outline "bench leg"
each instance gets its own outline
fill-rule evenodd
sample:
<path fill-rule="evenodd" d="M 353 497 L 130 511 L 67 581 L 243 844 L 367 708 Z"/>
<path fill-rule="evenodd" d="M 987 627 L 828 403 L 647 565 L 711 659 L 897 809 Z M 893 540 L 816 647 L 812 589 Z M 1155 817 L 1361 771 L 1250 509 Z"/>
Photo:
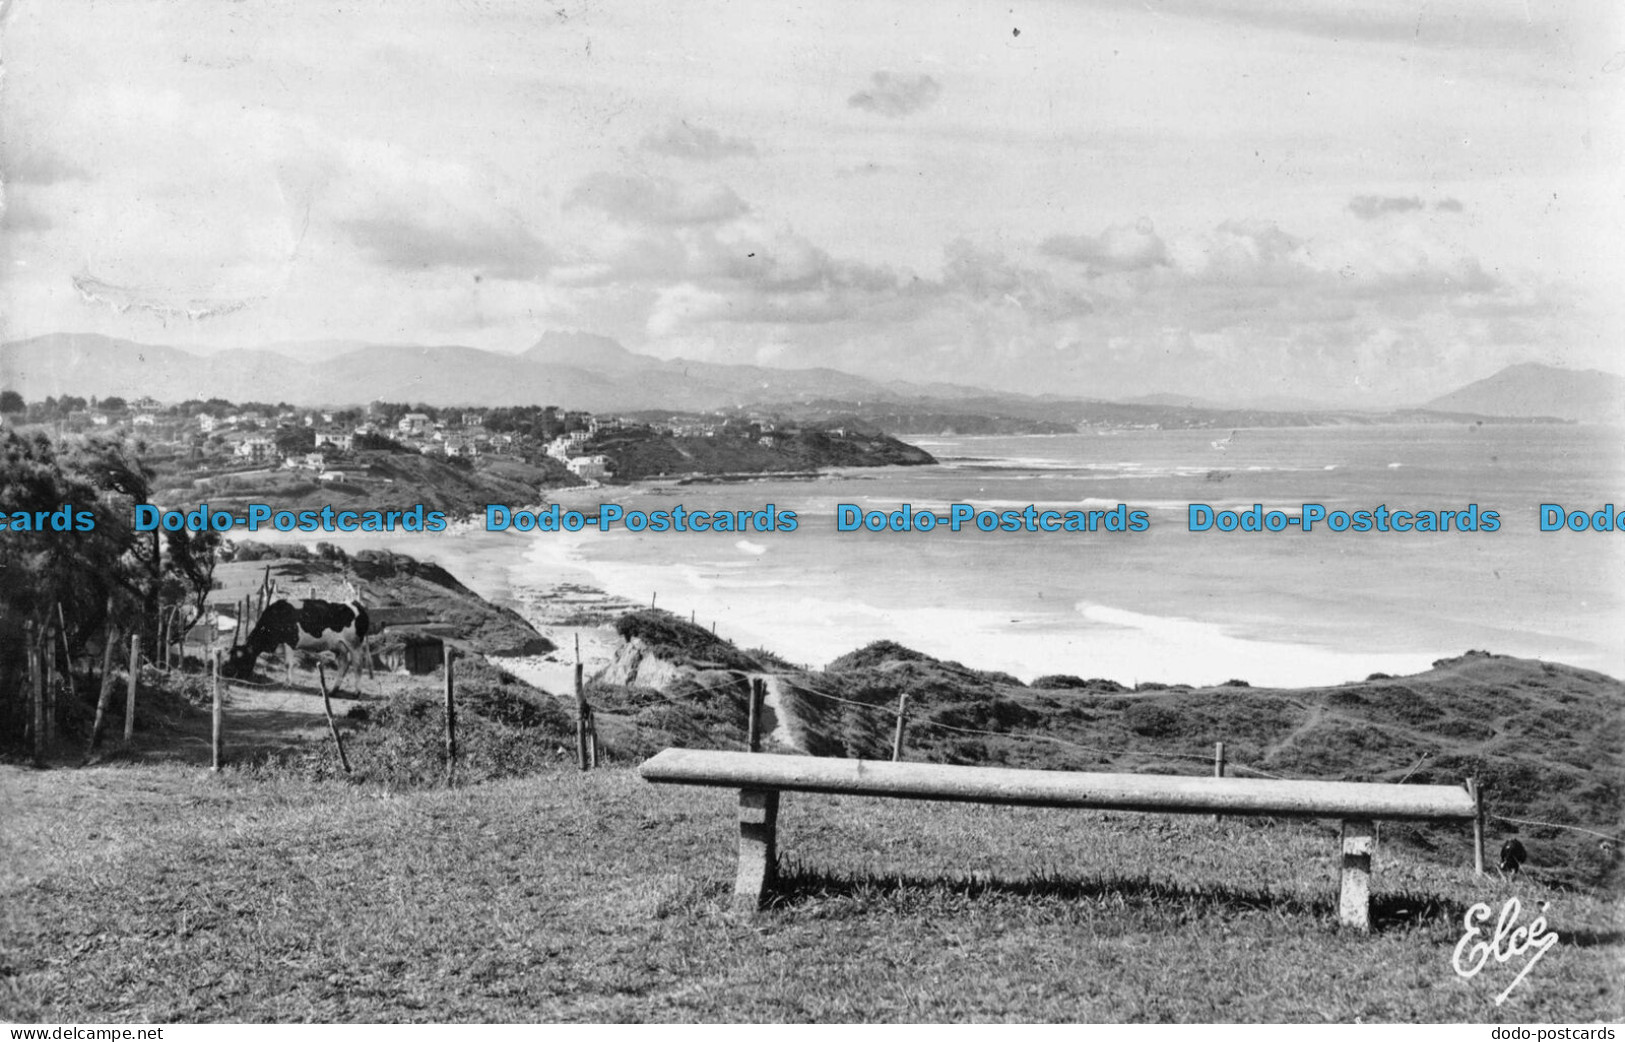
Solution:
<path fill-rule="evenodd" d="M 754 912 L 759 909 L 775 878 L 777 865 L 776 824 L 780 793 L 776 790 L 741 789 L 739 799 L 739 828 L 738 866 L 732 908 L 739 912 Z"/>
<path fill-rule="evenodd" d="M 1342 857 L 1340 899 L 1340 923 L 1367 933 L 1370 929 L 1370 883 L 1371 867 L 1375 844 L 1375 832 L 1373 821 L 1362 819 L 1347 819 L 1342 822 Z"/>

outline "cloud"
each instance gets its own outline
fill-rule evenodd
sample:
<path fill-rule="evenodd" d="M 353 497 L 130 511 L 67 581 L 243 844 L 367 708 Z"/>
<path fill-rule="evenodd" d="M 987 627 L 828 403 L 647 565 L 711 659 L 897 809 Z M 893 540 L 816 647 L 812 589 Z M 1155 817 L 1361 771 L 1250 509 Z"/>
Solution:
<path fill-rule="evenodd" d="M 1181 263 L 1179 277 L 1208 279 L 1230 286 L 1259 285 L 1280 286 L 1297 284 L 1313 276 L 1317 268 L 1306 249 L 1306 240 L 1285 231 L 1272 221 L 1249 219 L 1222 222 L 1208 235 L 1185 245 L 1187 249 L 1194 249 L 1200 258 L 1196 264 Z"/>
<path fill-rule="evenodd" d="M 590 291 L 619 304 L 663 352 L 720 361 L 761 361 L 762 345 L 772 345 L 771 365 L 836 367 L 883 379 L 944 380 L 1027 392 L 1109 397 L 1157 390 L 1224 395 L 1269 389 L 1348 403 L 1408 401 L 1464 379 L 1487 358 L 1511 357 L 1542 326 L 1550 300 L 1411 224 L 1380 227 L 1380 235 L 1306 236 L 1267 220 L 1231 220 L 1202 231 L 1159 234 L 1149 220 L 1113 225 L 1094 235 L 1057 236 L 1037 247 L 954 240 L 945 246 L 940 271 L 929 275 L 873 265 L 828 251 L 797 233 L 749 217 L 722 225 L 648 228 L 621 239 Z"/>
<path fill-rule="evenodd" d="M 616 219 L 656 225 L 677 226 L 719 224 L 749 213 L 749 206 L 728 187 L 715 184 L 698 186 L 684 185 L 667 178 L 619 175 L 600 172 L 590 175 L 577 184 L 565 201 L 567 207 L 587 207 L 598 210 Z"/>
<path fill-rule="evenodd" d="M 17 185 L 48 186 L 68 181 L 83 180 L 88 176 L 84 170 L 69 160 L 48 149 L 37 148 L 22 150 L 12 143 L 0 158 L 0 184 Z"/>
<path fill-rule="evenodd" d="M 1592 28 L 1606 32 L 1615 25 L 1602 4 L 1593 12 L 1567 5 L 1529 6 L 1505 5 L 1499 9 L 1471 0 L 1451 0 L 1420 5 L 1407 0 L 1366 0 L 1360 3 L 1307 5 L 1290 0 L 1155 0 L 1108 0 L 1115 7 L 1181 17 L 1343 42 L 1351 40 L 1439 48 L 1452 51 L 1475 50 L 1490 52 L 1565 51 L 1581 17 L 1589 20 Z"/>
<path fill-rule="evenodd" d="M 372 262 L 395 270 L 412 271 L 450 267 L 472 269 L 497 278 L 522 279 L 540 276 L 555 262 L 551 249 L 523 228 L 483 222 L 454 226 L 429 223 L 423 220 L 396 216 L 374 216 L 339 221 L 339 226 Z"/>
<path fill-rule="evenodd" d="M 1419 211 L 1427 209 L 1427 203 L 1418 196 L 1407 197 L 1363 195 L 1351 198 L 1347 209 L 1362 220 L 1375 220 L 1389 215 Z M 1461 201 L 1452 197 L 1434 200 L 1431 208 L 1438 212 L 1461 213 L 1465 208 Z"/>
<path fill-rule="evenodd" d="M 893 118 L 900 118 L 929 107 L 941 94 L 941 85 L 927 74 L 895 76 L 883 69 L 872 74 L 870 88 L 854 93 L 848 100 L 849 106 Z"/>
<path fill-rule="evenodd" d="M 725 137 L 716 130 L 696 125 L 684 120 L 675 120 L 659 133 L 652 133 L 642 138 L 641 147 L 658 154 L 684 159 L 707 162 L 733 157 L 755 156 L 757 152 L 755 145 L 747 139 L 738 137 Z"/>
<path fill-rule="evenodd" d="M 766 231 L 748 225 L 720 235 L 711 230 L 682 234 L 681 283 L 660 290 L 659 301 L 648 327 L 658 334 L 701 322 L 818 325 L 874 313 L 896 299 L 900 280 L 892 270 L 834 256 L 798 234 L 786 230 Z"/>
<path fill-rule="evenodd" d="M 87 273 L 72 275 L 72 284 L 86 303 L 106 305 L 117 315 L 132 311 L 144 311 L 155 315 L 167 323 L 171 319 L 183 318 L 193 321 L 220 316 L 244 309 L 257 302 L 259 298 L 223 299 L 181 298 L 156 289 L 118 285 L 97 278 Z"/>
<path fill-rule="evenodd" d="M 1038 245 L 953 239 L 932 274 L 878 266 L 748 214 L 736 220 L 698 225 L 611 224 L 575 283 L 599 314 L 619 316 L 628 335 L 657 343 L 659 352 L 724 361 L 761 361 L 762 345 L 772 345 L 771 365 L 836 367 L 883 379 L 944 380 L 1027 392 L 1110 396 L 1159 390 L 1225 395 L 1264 388 L 1345 402 L 1402 401 L 1464 376 L 1470 367 L 1514 352 L 1544 320 L 1545 296 L 1514 284 L 1477 258 L 1435 238 L 1423 222 L 1375 226 L 1370 234 L 1312 237 L 1264 219 L 1230 220 L 1202 231 L 1160 232 L 1148 219 L 1111 225 L 1094 234 L 1054 236 Z"/>
<path fill-rule="evenodd" d="M 963 298 L 971 304 L 991 304 L 1018 309 L 1032 317 L 1052 319 L 1091 312 L 1094 307 L 1083 293 L 1044 271 L 1009 261 L 1000 253 L 978 247 L 964 238 L 946 245 L 943 274 L 939 284 L 923 283 L 916 286 L 916 294 Z"/>
<path fill-rule="evenodd" d="M 39 232 L 51 229 L 55 223 L 44 210 L 24 197 L 23 193 L 15 191 L 7 191 L 0 203 L 0 228 L 13 232 Z"/>
<path fill-rule="evenodd" d="M 1134 226 L 1120 225 L 1109 227 L 1099 235 L 1054 236 L 1046 240 L 1041 248 L 1047 254 L 1088 265 L 1094 272 L 1125 272 L 1142 270 L 1169 263 L 1165 242 L 1155 233 L 1151 222 L 1143 217 Z"/>
<path fill-rule="evenodd" d="M 1362 195 L 1351 198 L 1347 209 L 1361 220 L 1372 220 L 1391 214 L 1410 212 L 1424 209 L 1425 203 L 1418 197 L 1401 197 Z"/>

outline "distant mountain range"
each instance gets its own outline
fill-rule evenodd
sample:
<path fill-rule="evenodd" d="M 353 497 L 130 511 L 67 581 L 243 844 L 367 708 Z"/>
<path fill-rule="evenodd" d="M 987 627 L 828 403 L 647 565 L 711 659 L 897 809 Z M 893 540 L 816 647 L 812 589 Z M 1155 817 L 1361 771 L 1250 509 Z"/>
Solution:
<path fill-rule="evenodd" d="M 1337 408 L 1311 399 L 1280 395 L 1238 398 L 1234 401 L 1223 402 L 1195 396 L 1170 393 L 1154 393 L 1120 400 L 1121 404 L 1144 405 L 1209 410 L 1243 409 L 1290 412 L 1327 411 Z"/>
<path fill-rule="evenodd" d="M 1526 363 L 1508 367 L 1493 375 L 1426 403 L 1423 408 L 1434 411 L 1517 417 L 1555 417 L 1583 422 L 1625 423 L 1625 378 L 1597 370 L 1568 370 L 1535 363 Z"/>
<path fill-rule="evenodd" d="M 444 406 L 550 404 L 601 412 L 651 410 L 700 412 L 739 406 L 821 403 L 928 403 L 945 412 L 1051 416 L 1073 423 L 1096 402 L 998 393 L 950 384 L 881 383 L 832 369 L 785 369 L 660 359 L 631 352 L 612 339 L 583 332 L 547 332 L 527 351 L 513 355 L 462 346 L 383 345 L 344 341 L 300 342 L 203 354 L 89 334 L 52 334 L 0 344 L 0 389 L 15 390 L 30 402 L 50 396 L 151 396 L 165 402 L 211 398 L 316 405 L 358 404 L 377 399 Z M 1625 378 L 1595 371 L 1580 372 L 1524 363 L 1422 405 L 1427 411 L 1495 417 L 1543 417 L 1592 422 L 1625 422 Z M 1295 414 L 1320 411 L 1310 402 L 1279 400 L 1224 404 L 1175 395 L 1152 395 L 1114 406 L 1153 414 L 1189 410 L 1289 410 Z"/>
<path fill-rule="evenodd" d="M 164 402 L 218 397 L 236 401 L 284 401 L 301 405 L 361 403 L 375 399 L 445 405 L 553 404 L 596 411 L 651 409 L 702 411 L 757 403 L 825 398 L 868 400 L 883 397 L 972 394 L 971 389 L 881 384 L 831 369 L 786 370 L 661 359 L 635 354 L 608 338 L 578 333 L 548 333 L 523 354 L 508 354 L 460 346 L 383 345 L 340 342 L 280 344 L 268 349 L 229 350 L 205 354 L 87 334 L 55 334 L 0 344 L 0 387 L 17 391 L 29 401 L 67 394 L 89 397 L 150 395 Z"/>

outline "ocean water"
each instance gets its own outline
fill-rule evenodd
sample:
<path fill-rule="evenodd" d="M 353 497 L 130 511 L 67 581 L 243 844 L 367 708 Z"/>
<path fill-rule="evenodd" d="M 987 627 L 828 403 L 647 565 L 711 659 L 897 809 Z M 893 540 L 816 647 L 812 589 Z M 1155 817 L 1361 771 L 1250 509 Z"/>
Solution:
<path fill-rule="evenodd" d="M 543 589 L 562 582 L 585 583 L 711 624 L 723 635 L 814 666 L 878 638 L 1025 679 L 1054 671 L 1116 680 L 1215 683 L 1234 678 L 1270 685 L 1337 683 L 1377 672 L 1412 672 L 1471 648 L 1534 657 L 1625 675 L 1625 532 L 1538 532 L 1538 506 L 1548 502 L 1591 511 L 1625 503 L 1625 436 L 1613 427 L 1432 425 L 1237 431 L 1146 431 L 1041 437 L 916 438 L 942 466 L 841 471 L 814 479 L 577 490 L 558 495 L 562 504 L 592 513 L 601 501 L 632 509 L 755 510 L 769 503 L 798 513 L 799 530 L 786 533 L 547 533 L 484 535 L 471 545 L 486 569 L 506 566 L 509 586 Z M 1122 503 L 1149 514 L 1148 532 L 836 532 L 836 506 L 845 502 L 870 511 L 967 503 L 980 509 L 1109 508 Z M 1191 532 L 1186 528 L 1189 503 L 1241 510 L 1258 503 L 1296 516 L 1305 502 L 1337 509 L 1462 510 L 1471 502 L 1501 515 L 1499 532 Z"/>

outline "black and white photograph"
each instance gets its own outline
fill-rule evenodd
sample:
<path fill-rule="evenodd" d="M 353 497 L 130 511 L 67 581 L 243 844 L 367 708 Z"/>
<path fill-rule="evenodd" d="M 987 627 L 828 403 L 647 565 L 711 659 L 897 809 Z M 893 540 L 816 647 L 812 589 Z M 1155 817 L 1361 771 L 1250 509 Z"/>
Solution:
<path fill-rule="evenodd" d="M 1563 1039 L 1611 1039 L 1625 1000 L 1625 8 L 1576 0 L 837 0 L 809 5 L 749 0 L 0 0 L 0 1017 L 15 1038 L 73 1038 L 74 1025 L 115 1025 L 147 1040 L 178 1024 L 1312 1024 L 1567 1025 Z"/>

